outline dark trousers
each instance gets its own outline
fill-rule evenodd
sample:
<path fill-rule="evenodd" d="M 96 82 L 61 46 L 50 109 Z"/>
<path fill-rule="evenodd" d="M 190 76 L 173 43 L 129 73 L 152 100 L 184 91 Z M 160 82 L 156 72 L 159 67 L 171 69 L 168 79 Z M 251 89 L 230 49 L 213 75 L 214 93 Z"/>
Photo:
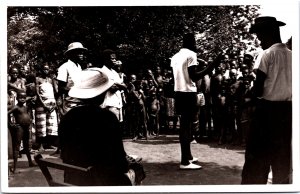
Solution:
<path fill-rule="evenodd" d="M 292 130 L 292 102 L 274 102 L 263 100 L 259 100 L 256 108 L 247 143 L 245 158 L 245 162 L 242 173 L 242 184 L 267 184 L 268 174 L 271 167 L 273 175 L 273 184 L 287 184 L 291 183 L 292 163 L 291 158 L 292 146 L 291 148 Z"/>
<path fill-rule="evenodd" d="M 181 164 L 186 165 L 190 164 L 189 163 L 189 159 L 190 161 L 193 157 L 191 153 L 190 143 L 192 137 L 193 123 L 198 120 L 197 115 L 197 94 L 192 92 L 176 92 L 175 95 L 175 103 L 176 113 L 181 116 L 180 117 L 180 124 L 179 137 L 181 149 Z"/>

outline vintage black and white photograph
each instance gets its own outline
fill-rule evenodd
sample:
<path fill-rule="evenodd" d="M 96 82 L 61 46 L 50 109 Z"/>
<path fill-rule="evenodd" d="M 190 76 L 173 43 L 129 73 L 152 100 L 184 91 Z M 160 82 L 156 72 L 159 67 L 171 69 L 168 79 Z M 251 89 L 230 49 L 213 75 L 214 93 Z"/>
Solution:
<path fill-rule="evenodd" d="M 225 190 L 244 192 L 251 191 L 252 186 L 257 186 L 255 191 L 300 191 L 295 185 L 299 178 L 299 148 L 299 132 L 295 132 L 295 120 L 293 116 L 299 107 L 295 108 L 295 86 L 293 74 L 299 64 L 294 64 L 294 57 L 298 55 L 298 46 L 292 45 L 292 37 L 298 45 L 299 14 L 294 12 L 297 3 L 273 4 L 211 5 L 180 4 L 168 5 L 84 5 L 26 6 L 6 5 L 7 35 L 6 64 L 2 63 L 6 72 L 1 71 L 1 174 L 2 190 L 23 192 L 30 188 L 40 188 L 42 192 L 56 191 L 64 192 L 71 188 L 76 192 L 86 187 L 100 193 L 105 189 L 141 191 L 146 187 L 148 191 L 175 191 L 201 192 L 201 186 L 207 186 L 210 191 Z M 185 186 L 177 188 L 172 186 Z"/>

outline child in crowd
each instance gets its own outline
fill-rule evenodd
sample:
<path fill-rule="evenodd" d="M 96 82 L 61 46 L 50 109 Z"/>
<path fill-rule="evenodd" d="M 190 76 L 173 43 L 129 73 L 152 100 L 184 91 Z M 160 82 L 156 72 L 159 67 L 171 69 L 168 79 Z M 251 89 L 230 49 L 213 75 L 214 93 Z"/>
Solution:
<path fill-rule="evenodd" d="M 159 119 L 160 103 L 158 99 L 157 98 L 156 88 L 153 88 L 153 89 L 149 91 L 149 96 L 147 99 L 146 107 L 149 119 L 148 121 L 148 125 L 149 135 L 156 136 L 158 136 L 159 132 Z"/>
<path fill-rule="evenodd" d="M 137 127 L 136 116 L 136 105 L 134 91 L 135 89 L 134 84 L 136 80 L 136 76 L 135 74 L 131 74 L 128 78 L 127 88 L 126 95 L 126 100 L 125 113 L 126 111 L 125 118 L 125 125 L 127 129 L 127 134 L 134 137 L 134 132 L 135 132 Z"/>
<path fill-rule="evenodd" d="M 231 139 L 230 138 L 229 143 L 240 144 L 241 142 L 241 138 L 240 119 L 240 107 L 241 95 L 239 95 L 239 92 L 240 88 L 239 82 L 237 82 L 230 85 L 229 88 L 228 94 L 226 99 L 227 109 L 227 123 L 226 128 L 230 131 L 228 131 L 230 135 Z M 226 143 L 226 139 L 225 137 L 225 141 Z"/>
<path fill-rule="evenodd" d="M 163 88 L 160 88 L 160 86 L 157 90 L 157 98 L 159 102 L 159 107 L 160 107 L 158 115 L 159 121 L 158 119 L 159 131 L 161 132 L 162 129 L 167 129 L 165 128 L 169 125 L 167 125 L 166 108 L 166 97 L 164 96 L 164 92 Z"/>
<path fill-rule="evenodd" d="M 129 93 L 128 94 L 128 100 L 131 104 L 131 112 L 134 113 L 130 116 L 132 121 L 133 118 L 135 123 L 132 127 L 133 131 L 133 141 L 134 141 L 143 137 L 148 138 L 147 119 L 147 115 L 145 107 L 145 97 L 144 93 L 142 89 L 142 83 L 140 80 L 136 80 L 128 86 Z"/>
<path fill-rule="evenodd" d="M 8 115 L 13 114 L 13 115 L 15 119 L 15 124 L 14 124 L 9 127 L 11 134 L 12 138 L 13 150 L 13 157 L 14 163 L 11 171 L 14 173 L 16 169 L 16 166 L 19 154 L 21 140 L 23 140 L 23 143 L 24 151 L 27 157 L 30 168 L 31 167 L 36 165 L 32 160 L 29 150 L 29 133 L 31 121 L 30 116 L 28 112 L 28 109 L 25 104 L 26 102 L 26 93 L 24 92 L 18 92 L 17 97 L 18 103 L 8 111 Z"/>

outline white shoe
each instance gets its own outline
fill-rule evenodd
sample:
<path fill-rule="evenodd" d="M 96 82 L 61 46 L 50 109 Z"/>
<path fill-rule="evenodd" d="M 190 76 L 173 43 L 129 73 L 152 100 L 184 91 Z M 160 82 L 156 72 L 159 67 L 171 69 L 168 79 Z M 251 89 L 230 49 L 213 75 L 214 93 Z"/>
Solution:
<path fill-rule="evenodd" d="M 197 141 L 194 139 L 195 140 L 191 141 L 191 144 L 197 144 Z"/>
<path fill-rule="evenodd" d="M 126 156 L 129 161 L 135 160 L 134 161 L 134 162 L 138 162 L 142 161 L 142 157 L 140 157 L 136 155 L 128 155 Z"/>
<path fill-rule="evenodd" d="M 198 160 L 198 158 L 193 157 L 193 159 L 188 161 L 191 163 L 196 163 Z"/>
<path fill-rule="evenodd" d="M 190 163 L 189 165 L 180 165 L 180 169 L 185 170 L 197 170 L 203 168 L 199 165 L 195 165 L 197 164 Z"/>

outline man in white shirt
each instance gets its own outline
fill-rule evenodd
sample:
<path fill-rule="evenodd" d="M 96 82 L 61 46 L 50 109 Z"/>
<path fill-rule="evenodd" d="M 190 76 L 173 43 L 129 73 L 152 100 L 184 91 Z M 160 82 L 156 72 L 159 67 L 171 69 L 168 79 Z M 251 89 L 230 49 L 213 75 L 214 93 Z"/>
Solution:
<path fill-rule="evenodd" d="M 66 114 L 70 109 L 81 104 L 81 100 L 71 97 L 69 97 L 68 93 L 71 87 L 75 85 L 76 83 L 80 82 L 80 75 L 84 66 L 83 64 L 84 62 L 84 54 L 86 53 L 87 49 L 79 42 L 74 42 L 70 44 L 69 43 L 67 51 L 65 51 L 65 55 L 68 59 L 68 61 L 62 64 L 58 69 L 58 74 L 56 78 L 58 82 L 58 97 L 57 102 L 59 117 Z M 58 145 L 58 149 L 53 153 L 51 155 L 59 154 L 60 152 L 60 145 Z"/>
<path fill-rule="evenodd" d="M 84 54 L 86 53 L 87 49 L 79 42 L 74 42 L 70 44 L 69 45 L 67 51 L 65 51 L 65 54 L 68 59 L 68 61 L 62 64 L 58 69 L 57 82 L 58 80 L 58 91 L 59 99 L 58 104 L 61 105 L 60 109 L 60 113 L 63 115 L 71 108 L 76 105 L 80 101 L 73 98 L 68 97 L 68 93 L 71 87 L 75 85 L 79 80 L 80 82 L 80 75 L 84 67 L 83 62 L 84 64 Z"/>
<path fill-rule="evenodd" d="M 60 86 L 60 89 L 64 90 L 63 93 L 67 94 L 67 93 L 70 89 L 78 80 L 80 76 L 79 76 L 82 70 L 82 68 L 84 57 L 84 53 L 88 50 L 79 42 L 74 42 L 70 44 L 69 43 L 68 50 L 64 52 L 68 59 L 68 61 L 64 63 L 58 68 L 58 72 L 57 79 Z"/>
<path fill-rule="evenodd" d="M 121 90 L 125 90 L 126 88 L 126 84 L 125 86 L 124 81 L 114 69 L 115 63 L 117 62 L 116 57 L 116 55 L 114 51 L 109 49 L 107 49 L 103 51 L 104 65 L 102 68 L 103 69 L 107 72 L 109 76 L 113 79 L 115 83 L 106 94 L 104 101 L 101 105 L 102 108 L 106 108 L 115 114 L 119 121 L 119 122 L 123 122 L 123 112 L 122 107 L 123 109 L 123 103 L 122 99 Z"/>
<path fill-rule="evenodd" d="M 179 137 L 181 149 L 181 158 L 180 169 L 189 169 L 194 170 L 202 168 L 201 166 L 194 164 L 199 160 L 191 155 L 191 151 L 190 144 L 192 136 L 192 131 L 193 123 L 197 121 L 197 88 L 195 82 L 211 71 L 212 71 L 217 61 L 215 61 L 207 66 L 207 68 L 203 69 L 199 67 L 197 62 L 196 45 L 195 37 L 193 33 L 189 33 L 184 35 L 183 40 L 183 48 L 171 58 L 171 66 L 173 69 L 174 80 L 175 102 L 176 113 L 180 115 L 180 124 Z M 202 63 L 206 63 L 203 60 Z"/>
<path fill-rule="evenodd" d="M 249 133 L 245 156 L 245 162 L 242 174 L 242 184 L 266 184 L 268 180 L 268 175 L 271 167 L 273 177 L 272 184 L 290 184 L 292 176 L 291 154 L 292 150 L 291 144 L 292 134 L 292 53 L 281 40 L 279 27 L 285 25 L 285 23 L 278 21 L 273 17 L 260 17 L 255 19 L 255 23 L 250 27 L 250 33 L 255 33 L 261 42 L 261 46 L 264 51 L 260 55 L 258 68 L 256 72 L 256 80 L 254 85 L 256 101 L 256 108 L 253 120 L 253 124 Z"/>

